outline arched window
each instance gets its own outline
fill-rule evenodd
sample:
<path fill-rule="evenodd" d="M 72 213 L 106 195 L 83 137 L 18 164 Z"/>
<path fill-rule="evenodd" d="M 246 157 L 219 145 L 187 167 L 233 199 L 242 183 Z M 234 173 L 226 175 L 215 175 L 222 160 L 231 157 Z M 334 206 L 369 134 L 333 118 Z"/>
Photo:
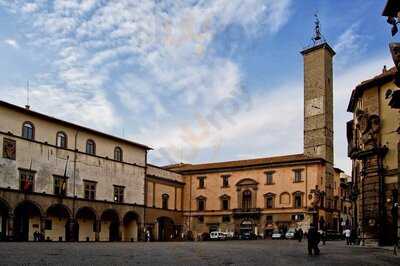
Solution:
<path fill-rule="evenodd" d="M 122 162 L 123 160 L 123 152 L 121 148 L 119 147 L 115 147 L 114 152 L 114 160 Z"/>
<path fill-rule="evenodd" d="M 62 148 L 67 148 L 67 135 L 63 132 L 58 132 L 56 138 L 56 146 Z"/>
<path fill-rule="evenodd" d="M 242 199 L 242 208 L 246 210 L 250 209 L 252 207 L 251 203 L 252 205 L 252 194 L 250 190 L 245 190 L 242 195 L 243 196 Z"/>
<path fill-rule="evenodd" d="M 35 131 L 34 128 L 33 124 L 30 122 L 25 122 L 23 123 L 22 132 L 22 137 L 27 139 L 34 140 Z"/>
<path fill-rule="evenodd" d="M 164 209 L 168 209 L 168 207 L 169 195 L 165 193 L 163 194 L 162 195 L 162 208 Z"/>
<path fill-rule="evenodd" d="M 86 153 L 95 155 L 96 151 L 96 149 L 95 142 L 93 140 L 89 139 L 88 141 L 87 139 L 86 148 Z"/>

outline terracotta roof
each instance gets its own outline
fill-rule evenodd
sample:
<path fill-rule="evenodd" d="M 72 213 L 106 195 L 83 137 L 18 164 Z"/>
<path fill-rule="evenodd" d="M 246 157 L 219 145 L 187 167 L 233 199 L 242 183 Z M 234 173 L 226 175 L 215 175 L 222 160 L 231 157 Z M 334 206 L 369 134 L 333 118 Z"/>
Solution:
<path fill-rule="evenodd" d="M 358 85 L 356 87 L 352 92 L 351 98 L 347 109 L 348 112 L 353 112 L 357 101 L 362 95 L 365 90 L 372 87 L 387 83 L 388 82 L 392 81 L 397 73 L 397 68 L 393 67 L 370 79 L 366 80 L 362 82 Z"/>
<path fill-rule="evenodd" d="M 292 154 L 294 155 L 277 156 L 251 159 L 243 160 L 231 161 L 210 163 L 198 164 L 184 164 L 184 163 L 166 166 L 163 168 L 167 169 L 172 170 L 179 172 L 187 172 L 215 170 L 219 170 L 229 168 L 238 168 L 245 167 L 260 166 L 264 165 L 267 166 L 273 164 L 280 164 L 297 162 L 314 161 L 325 161 L 324 159 L 316 157 L 312 157 L 301 154 Z"/>
<path fill-rule="evenodd" d="M 28 109 L 15 105 L 0 100 L 0 106 L 3 106 L 7 108 L 12 109 L 25 114 L 43 119 L 56 123 L 58 123 L 66 126 L 75 128 L 94 134 L 107 138 L 113 139 L 114 140 L 119 141 L 132 145 L 142 148 L 143 149 L 149 150 L 153 149 L 145 145 L 138 143 L 125 139 L 112 135 L 102 132 L 86 127 L 82 126 L 63 120 L 53 117 Z"/>

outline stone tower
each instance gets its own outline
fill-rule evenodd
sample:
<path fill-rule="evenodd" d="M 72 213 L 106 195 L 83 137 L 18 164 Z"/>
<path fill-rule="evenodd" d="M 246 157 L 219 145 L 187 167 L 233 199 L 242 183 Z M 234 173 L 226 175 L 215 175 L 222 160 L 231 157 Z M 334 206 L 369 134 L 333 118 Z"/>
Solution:
<path fill-rule="evenodd" d="M 304 154 L 314 157 L 321 157 L 333 165 L 334 161 L 333 138 L 333 78 L 332 63 L 335 53 L 328 43 L 321 41 L 320 33 L 318 29 L 314 38 L 314 45 L 305 49 L 301 52 L 304 60 Z"/>

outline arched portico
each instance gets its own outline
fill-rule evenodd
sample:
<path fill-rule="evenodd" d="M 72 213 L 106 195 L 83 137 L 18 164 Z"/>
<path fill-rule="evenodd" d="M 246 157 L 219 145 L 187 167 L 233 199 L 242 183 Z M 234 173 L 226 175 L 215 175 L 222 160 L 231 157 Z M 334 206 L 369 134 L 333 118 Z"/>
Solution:
<path fill-rule="evenodd" d="M 96 212 L 93 208 L 87 207 L 82 207 L 77 210 L 75 218 L 75 227 L 74 238 L 79 241 L 95 241 L 96 239 L 96 233 L 98 225 L 98 217 Z"/>
<path fill-rule="evenodd" d="M 9 217 L 9 213 L 11 209 L 8 203 L 4 200 L 0 198 L 0 241 L 2 240 L 6 240 L 7 236 L 7 231 L 8 227 L 7 225 Z"/>
<path fill-rule="evenodd" d="M 128 211 L 124 216 L 123 221 L 123 241 L 129 241 L 133 242 L 138 240 L 138 226 L 139 218 L 138 214 L 132 211 Z"/>
<path fill-rule="evenodd" d="M 100 241 L 119 241 L 120 239 L 120 229 L 119 227 L 120 223 L 120 219 L 117 211 L 113 209 L 108 209 L 103 212 L 101 216 L 100 231 Z"/>
<path fill-rule="evenodd" d="M 167 217 L 159 217 L 157 220 L 157 226 L 156 228 L 157 232 L 156 237 L 158 241 L 169 241 L 175 238 L 175 234 L 174 229 L 175 226 L 173 221 L 171 218 Z"/>
<path fill-rule="evenodd" d="M 43 213 L 41 207 L 36 203 L 32 201 L 23 201 L 17 205 L 14 211 L 15 220 L 14 225 L 15 234 L 15 239 L 19 241 L 30 241 L 34 240 L 34 235 L 33 237 L 34 232 L 44 233 L 44 226 L 42 222 Z"/>
<path fill-rule="evenodd" d="M 68 223 L 72 215 L 70 209 L 64 205 L 60 204 L 55 204 L 50 206 L 47 210 L 46 215 L 47 215 L 45 225 L 45 235 L 46 239 L 54 241 L 68 241 L 70 236 Z"/>

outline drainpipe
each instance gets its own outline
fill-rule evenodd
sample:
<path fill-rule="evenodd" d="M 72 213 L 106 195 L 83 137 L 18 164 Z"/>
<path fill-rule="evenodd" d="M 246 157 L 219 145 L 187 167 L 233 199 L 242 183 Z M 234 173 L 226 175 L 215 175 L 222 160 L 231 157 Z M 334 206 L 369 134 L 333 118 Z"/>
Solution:
<path fill-rule="evenodd" d="M 146 230 L 146 215 L 147 203 L 148 185 L 147 180 L 146 182 L 147 176 L 148 162 L 147 158 L 148 154 L 148 150 L 146 150 L 145 153 L 145 165 L 144 182 L 145 185 L 144 190 L 144 202 L 143 219 L 143 229 L 140 234 L 141 239 L 145 239 L 144 235 Z"/>
<path fill-rule="evenodd" d="M 73 216 L 70 222 L 70 231 L 73 234 L 70 239 L 72 239 L 73 241 L 77 241 L 80 239 L 75 239 L 75 216 L 76 192 L 76 174 L 77 154 L 77 150 L 78 152 L 77 144 L 77 140 L 80 130 L 78 129 L 75 134 L 74 152 L 73 169 L 73 203 L 72 214 Z"/>

